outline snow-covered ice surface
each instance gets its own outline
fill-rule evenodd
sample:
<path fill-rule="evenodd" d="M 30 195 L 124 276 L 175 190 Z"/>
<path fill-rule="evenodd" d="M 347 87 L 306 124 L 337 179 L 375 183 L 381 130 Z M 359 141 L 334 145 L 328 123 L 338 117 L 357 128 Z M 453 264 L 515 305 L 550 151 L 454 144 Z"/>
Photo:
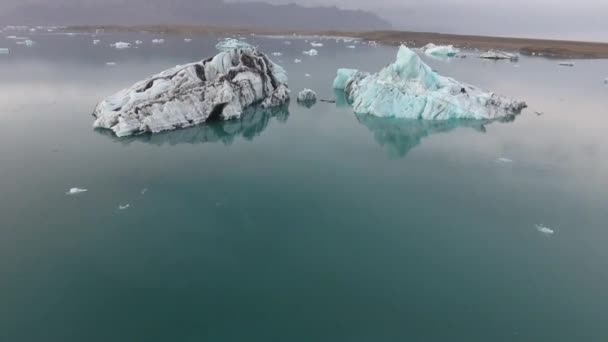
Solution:
<path fill-rule="evenodd" d="M 440 46 L 430 43 L 428 44 L 422 48 L 422 50 L 426 55 L 433 56 L 440 56 L 451 57 L 456 56 L 457 53 L 458 55 L 459 50 L 453 47 L 453 45 L 438 45 Z"/>
<path fill-rule="evenodd" d="M 70 188 L 66 193 L 68 195 L 75 195 L 83 193 L 88 191 L 88 189 L 81 188 L 75 187 L 74 188 Z"/>
<path fill-rule="evenodd" d="M 310 89 L 306 88 L 301 91 L 298 94 L 297 98 L 297 102 L 305 105 L 309 107 L 315 104 L 317 100 L 317 93 Z"/>
<path fill-rule="evenodd" d="M 484 59 L 505 60 L 518 60 L 519 56 L 516 54 L 514 54 L 502 51 L 496 50 L 490 50 L 486 52 L 479 55 L 478 57 Z"/>
<path fill-rule="evenodd" d="M 400 46 L 396 61 L 375 74 L 364 73 L 353 69 L 338 69 L 333 88 L 343 90 L 355 113 L 375 115 L 381 117 L 393 117 L 432 120 L 463 119 L 480 119 L 492 120 L 519 114 L 526 106 L 525 102 L 508 98 L 489 92 L 484 91 L 476 87 L 438 74 L 422 61 L 416 53 L 404 46 Z"/>
<path fill-rule="evenodd" d="M 96 119 L 93 126 L 112 130 L 118 137 L 147 132 L 153 133 L 196 125 L 209 120 L 226 120 L 239 117 L 246 107 L 260 103 L 264 107 L 278 106 L 288 101 L 289 97 L 286 72 L 256 48 L 244 48 L 221 52 L 214 57 L 198 62 L 172 68 L 142 81 L 107 98 L 98 104 L 93 114 Z"/>

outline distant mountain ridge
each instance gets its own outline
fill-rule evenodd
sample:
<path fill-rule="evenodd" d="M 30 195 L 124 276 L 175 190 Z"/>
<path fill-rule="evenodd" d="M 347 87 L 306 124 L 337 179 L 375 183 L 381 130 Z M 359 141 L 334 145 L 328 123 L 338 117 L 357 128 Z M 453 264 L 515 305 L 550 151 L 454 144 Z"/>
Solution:
<path fill-rule="evenodd" d="M 107 0 L 103 2 L 90 0 L 30 0 L 12 8 L 4 9 L 0 7 L 0 25 L 127 25 L 166 24 L 201 25 L 274 29 L 363 31 L 389 29 L 391 25 L 374 13 L 358 10 L 346 10 L 335 7 L 305 7 L 294 4 L 276 5 L 261 2 L 227 3 L 221 0 L 205 0 L 201 1 L 191 0 Z"/>

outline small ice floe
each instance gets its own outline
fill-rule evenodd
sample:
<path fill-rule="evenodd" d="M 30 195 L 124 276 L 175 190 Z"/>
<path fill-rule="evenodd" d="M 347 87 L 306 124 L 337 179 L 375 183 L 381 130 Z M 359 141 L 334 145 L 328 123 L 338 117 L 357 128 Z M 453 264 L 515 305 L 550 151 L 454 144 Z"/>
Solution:
<path fill-rule="evenodd" d="M 354 49 L 357 47 L 354 45 L 350 45 L 346 47 L 350 49 Z"/>
<path fill-rule="evenodd" d="M 75 195 L 83 193 L 88 191 L 88 189 L 81 188 L 75 187 L 74 188 L 70 188 L 66 193 L 68 195 Z"/>
<path fill-rule="evenodd" d="M 116 63 L 114 62 L 107 62 L 106 65 L 109 66 L 116 66 Z"/>
<path fill-rule="evenodd" d="M 300 59 L 296 59 L 298 58 L 294 59 L 294 63 L 297 64 L 302 62 L 302 60 Z M 608 82 L 608 79 L 607 80 Z"/>
<path fill-rule="evenodd" d="M 139 40 L 136 40 L 135 43 L 136 45 L 140 45 L 143 44 L 143 41 Z"/>
<path fill-rule="evenodd" d="M 11 35 L 12 36 L 8 36 L 4 37 L 7 39 L 14 40 L 26 40 L 30 38 L 26 37 L 22 37 Z"/>
<path fill-rule="evenodd" d="M 318 55 L 318 51 L 315 49 L 310 49 L 312 50 L 304 51 L 303 50 L 303 54 L 310 56 L 316 56 Z"/>
<path fill-rule="evenodd" d="M 513 54 L 507 52 L 496 50 L 490 50 L 486 52 L 478 56 L 478 57 L 483 59 L 502 60 L 510 60 L 514 61 L 519 59 L 519 55 Z"/>
<path fill-rule="evenodd" d="M 93 44 L 96 45 L 98 45 L 100 42 L 100 40 L 96 40 L 98 39 L 94 40 L 93 39 Z"/>
<path fill-rule="evenodd" d="M 132 45 L 130 43 L 122 42 L 117 42 L 111 45 L 117 49 L 126 49 L 131 47 Z"/>
<path fill-rule="evenodd" d="M 559 62 L 558 65 L 561 66 L 574 67 L 575 64 L 573 62 L 569 62 L 565 61 L 563 62 Z"/>
<path fill-rule="evenodd" d="M 272 55 L 278 57 L 282 56 L 283 54 L 280 52 L 273 52 Z"/>
<path fill-rule="evenodd" d="M 125 204 L 127 205 L 119 205 L 118 209 L 121 210 L 125 210 L 129 208 L 130 206 L 130 204 Z"/>
<path fill-rule="evenodd" d="M 322 47 L 325 45 L 322 43 L 312 42 L 309 44 L 313 47 Z"/>
<path fill-rule="evenodd" d="M 154 44 L 162 44 L 166 41 L 165 40 L 161 38 L 159 39 L 153 39 L 152 42 Z"/>
<path fill-rule="evenodd" d="M 514 160 L 504 157 L 500 157 L 495 161 L 498 163 L 512 163 L 513 161 Z"/>
<path fill-rule="evenodd" d="M 299 92 L 297 99 L 297 102 L 304 105 L 309 108 L 313 106 L 316 103 L 317 99 L 317 94 L 313 90 L 306 88 Z"/>
<path fill-rule="evenodd" d="M 454 57 L 460 52 L 452 45 L 436 45 L 432 43 L 428 43 L 430 44 L 425 45 L 421 50 L 428 56 Z"/>
<path fill-rule="evenodd" d="M 10 49 L 6 48 L 0 48 L 0 55 L 5 55 L 10 53 Z"/>
<path fill-rule="evenodd" d="M 192 39 L 190 38 L 186 38 L 185 37 L 184 42 L 192 42 Z"/>
<path fill-rule="evenodd" d="M 555 233 L 554 230 L 542 224 L 536 224 L 535 226 L 537 230 L 538 231 L 546 235 L 552 235 Z"/>
<path fill-rule="evenodd" d="M 306 72 L 305 77 L 311 77 L 311 74 L 307 73 Z"/>
<path fill-rule="evenodd" d="M 140 191 L 141 195 L 145 195 L 148 191 L 148 188 L 144 188 Z"/>
<path fill-rule="evenodd" d="M 290 41 L 284 41 L 284 44 L 286 45 L 290 45 L 293 43 Z"/>

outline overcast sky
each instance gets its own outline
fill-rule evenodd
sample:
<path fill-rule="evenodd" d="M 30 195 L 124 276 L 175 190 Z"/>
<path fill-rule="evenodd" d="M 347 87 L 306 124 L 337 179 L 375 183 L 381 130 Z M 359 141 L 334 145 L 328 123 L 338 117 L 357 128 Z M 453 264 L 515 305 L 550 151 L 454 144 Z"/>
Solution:
<path fill-rule="evenodd" d="M 576 39 L 608 41 L 608 0 L 579 0 L 575 1 L 565 0 L 296 0 L 266 0 L 275 3 L 287 3 L 294 2 L 307 5 L 335 5 L 346 8 L 360 8 L 373 11 L 387 19 L 398 29 L 422 31 L 432 31 L 452 33 L 536 37 L 566 39 Z M 230 0 L 234 1 L 254 1 L 252 0 Z"/>

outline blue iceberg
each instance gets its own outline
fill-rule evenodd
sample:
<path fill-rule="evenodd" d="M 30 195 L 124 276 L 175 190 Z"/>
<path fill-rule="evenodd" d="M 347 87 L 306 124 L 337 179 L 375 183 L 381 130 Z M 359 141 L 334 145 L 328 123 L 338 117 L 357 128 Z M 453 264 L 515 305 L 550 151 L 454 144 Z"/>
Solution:
<path fill-rule="evenodd" d="M 375 74 L 364 73 L 353 69 L 339 69 L 334 84 L 335 89 L 343 90 L 349 103 L 352 104 L 354 112 L 358 114 L 369 114 L 381 117 L 389 117 L 434 120 L 463 119 L 492 120 L 519 114 L 527 106 L 525 102 L 504 97 L 491 92 L 487 92 L 476 87 L 438 74 L 422 61 L 416 53 L 402 45 L 398 52 L 396 61 Z"/>

